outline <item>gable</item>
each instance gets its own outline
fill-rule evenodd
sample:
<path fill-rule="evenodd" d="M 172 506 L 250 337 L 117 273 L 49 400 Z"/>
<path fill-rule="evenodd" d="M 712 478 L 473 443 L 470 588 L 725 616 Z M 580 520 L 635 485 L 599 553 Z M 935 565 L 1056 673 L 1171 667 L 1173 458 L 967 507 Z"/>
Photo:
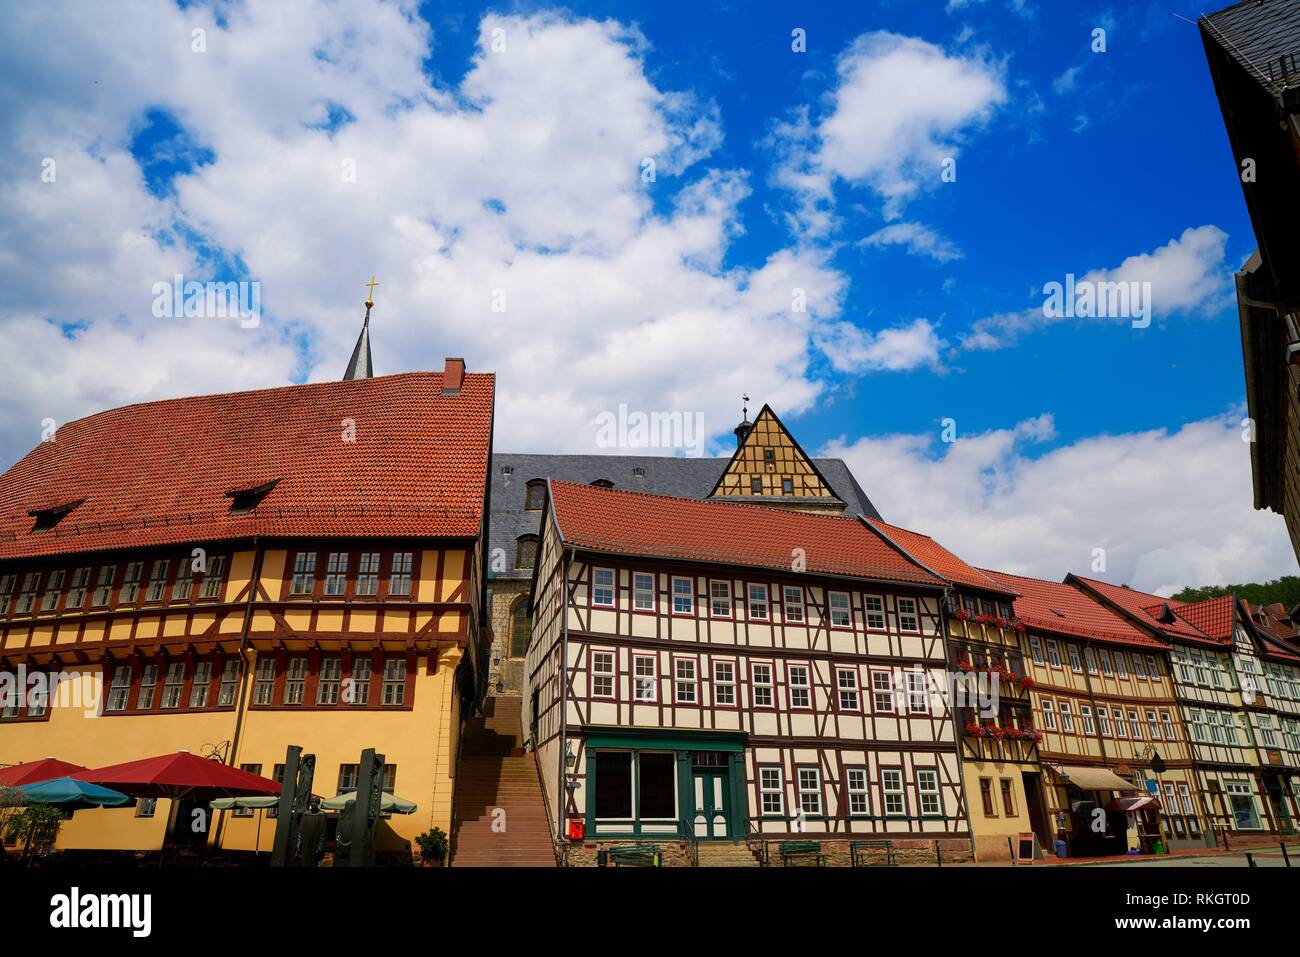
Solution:
<path fill-rule="evenodd" d="M 785 504 L 823 507 L 829 510 L 843 510 L 845 503 L 837 497 L 828 482 L 771 409 L 765 404 L 719 478 L 709 497 L 733 500 L 746 499 L 762 500 L 767 504 Z"/>

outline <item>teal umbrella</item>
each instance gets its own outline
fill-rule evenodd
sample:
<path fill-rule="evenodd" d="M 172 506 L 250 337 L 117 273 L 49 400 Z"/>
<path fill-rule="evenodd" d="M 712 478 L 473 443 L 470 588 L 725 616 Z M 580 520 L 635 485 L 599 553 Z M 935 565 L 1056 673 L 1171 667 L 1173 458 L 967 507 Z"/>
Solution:
<path fill-rule="evenodd" d="M 411 814 L 417 810 L 417 805 L 410 801 L 385 792 L 381 801 L 381 811 L 386 813 Z M 349 801 L 355 800 L 355 793 L 343 793 L 321 802 L 322 809 L 341 812 Z"/>
<path fill-rule="evenodd" d="M 70 777 L 63 777 L 19 787 L 15 790 L 29 803 L 58 805 L 68 811 L 97 807 L 120 807 L 133 802 L 131 798 L 117 791 Z"/>

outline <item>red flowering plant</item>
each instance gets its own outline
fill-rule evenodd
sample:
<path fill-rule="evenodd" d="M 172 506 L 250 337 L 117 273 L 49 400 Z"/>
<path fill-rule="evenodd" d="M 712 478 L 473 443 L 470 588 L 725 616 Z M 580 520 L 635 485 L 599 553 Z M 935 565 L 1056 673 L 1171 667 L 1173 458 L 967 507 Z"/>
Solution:
<path fill-rule="evenodd" d="M 994 726 L 988 729 L 989 736 L 998 741 L 1002 740 L 1008 733 L 1008 729 L 998 726 Z"/>
<path fill-rule="evenodd" d="M 973 669 L 971 662 L 965 659 L 960 659 L 958 662 L 958 669 L 964 673 L 970 673 Z"/>
<path fill-rule="evenodd" d="M 1018 682 L 1021 687 L 1026 689 L 1033 688 L 1034 684 L 1033 680 L 1028 674 L 1018 677 Z"/>
<path fill-rule="evenodd" d="M 958 620 L 965 622 L 969 621 L 971 617 L 971 613 L 965 607 L 957 609 L 955 616 Z"/>
<path fill-rule="evenodd" d="M 965 726 L 964 730 L 966 735 L 980 738 L 988 736 L 989 729 L 986 726 L 976 723 L 970 723 Z"/>
<path fill-rule="evenodd" d="M 1012 625 L 1012 629 L 1018 634 L 1024 634 L 1027 632 L 1027 628 L 1025 624 L 1019 620 L 1015 620 Z"/>

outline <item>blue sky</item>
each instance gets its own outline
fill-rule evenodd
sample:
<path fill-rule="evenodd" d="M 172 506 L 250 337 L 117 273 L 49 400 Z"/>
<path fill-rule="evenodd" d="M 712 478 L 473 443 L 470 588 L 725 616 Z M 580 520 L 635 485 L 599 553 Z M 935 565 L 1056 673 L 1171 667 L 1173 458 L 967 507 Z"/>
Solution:
<path fill-rule="evenodd" d="M 0 262 L 0 324 L 13 345 L 0 368 L 13 388 L 0 401 L 0 465 L 30 449 L 39 425 L 138 400 L 338 377 L 358 332 L 365 279 L 380 276 L 372 338 L 379 373 L 438 367 L 447 354 L 499 373 L 497 445 L 512 451 L 594 451 L 595 417 L 619 406 L 703 415 L 712 455 L 725 451 L 743 391 L 777 409 L 808 450 L 844 456 L 887 518 L 933 534 L 971 560 L 1054 579 L 1070 569 L 1158 589 L 1295 571 L 1279 518 L 1251 509 L 1248 446 L 1239 439 L 1244 387 L 1231 277 L 1254 245 L 1197 32 L 1183 3 L 1062 4 L 1030 0 L 891 0 L 845 4 L 621 2 L 489 5 L 362 0 L 349 6 L 133 1 L 110 13 L 70 4 L 20 4 L 0 49 L 0 132 L 14 147 L 1 159 L 0 226 L 11 254 Z M 1149 329 L 1121 320 L 1043 320 L 1043 286 L 1068 274 L 1152 282 L 1154 313 Z M 149 289 L 181 272 L 188 278 L 258 281 L 265 311 L 256 327 L 151 316 Z M 944 420 L 956 420 L 957 443 L 938 440 Z M 939 177 L 944 157 L 956 159 L 956 182 Z M 1108 569 L 1088 567 L 1097 548 L 1111 557 Z M 807 312 L 790 309 L 794 290 L 807 294 Z M 57 160 L 57 182 L 38 176 Z"/>

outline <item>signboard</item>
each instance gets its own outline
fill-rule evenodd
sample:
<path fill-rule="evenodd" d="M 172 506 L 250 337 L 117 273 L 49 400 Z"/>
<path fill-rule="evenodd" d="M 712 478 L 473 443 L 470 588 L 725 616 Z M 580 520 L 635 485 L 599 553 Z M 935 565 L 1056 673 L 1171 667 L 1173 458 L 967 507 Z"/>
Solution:
<path fill-rule="evenodd" d="M 1034 860 L 1035 842 L 1035 836 L 1033 832 L 1018 833 L 1016 847 L 1016 863 L 1030 863 Z"/>
<path fill-rule="evenodd" d="M 1158 782 L 1154 779 L 1146 779 L 1145 783 L 1148 794 L 1155 796 L 1158 796 L 1159 791 L 1158 788 Z"/>

